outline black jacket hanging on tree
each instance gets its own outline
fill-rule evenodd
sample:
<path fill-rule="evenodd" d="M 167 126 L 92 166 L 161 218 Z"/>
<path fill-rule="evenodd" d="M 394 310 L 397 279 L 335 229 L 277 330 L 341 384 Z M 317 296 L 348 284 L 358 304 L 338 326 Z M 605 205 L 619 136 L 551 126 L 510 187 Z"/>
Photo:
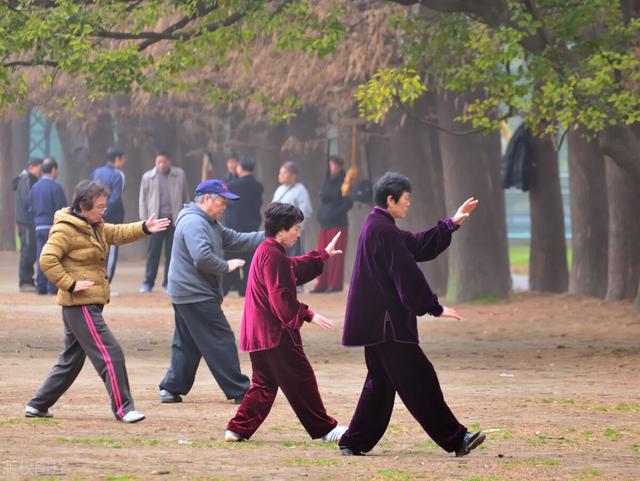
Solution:
<path fill-rule="evenodd" d="M 532 187 L 535 181 L 536 161 L 533 154 L 531 133 L 522 123 L 515 132 L 510 140 L 505 153 L 502 159 L 501 168 L 502 184 L 504 189 L 511 187 L 515 187 L 526 192 Z"/>

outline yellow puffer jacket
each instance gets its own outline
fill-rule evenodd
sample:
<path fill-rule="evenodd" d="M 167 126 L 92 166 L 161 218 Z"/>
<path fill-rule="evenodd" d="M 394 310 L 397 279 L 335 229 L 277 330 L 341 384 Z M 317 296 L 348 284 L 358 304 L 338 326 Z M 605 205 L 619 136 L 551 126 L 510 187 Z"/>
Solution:
<path fill-rule="evenodd" d="M 110 302 L 110 294 L 106 264 L 110 244 L 121 245 L 146 237 L 143 227 L 144 222 L 117 225 L 100 222 L 92 226 L 82 218 L 72 213 L 71 208 L 67 207 L 56 212 L 47 242 L 43 248 L 40 258 L 40 267 L 48 279 L 58 287 L 57 303 L 62 306 L 72 306 L 90 304 L 105 304 Z M 94 285 L 87 289 L 79 292 L 68 292 L 76 280 L 86 280 L 93 281 Z"/>

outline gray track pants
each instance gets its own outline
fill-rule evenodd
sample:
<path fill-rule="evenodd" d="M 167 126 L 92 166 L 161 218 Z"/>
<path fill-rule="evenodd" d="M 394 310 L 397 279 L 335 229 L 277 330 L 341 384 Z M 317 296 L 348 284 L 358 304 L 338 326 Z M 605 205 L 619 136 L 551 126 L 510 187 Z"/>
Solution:
<path fill-rule="evenodd" d="M 122 348 L 106 324 L 102 316 L 103 305 L 94 305 L 62 307 L 65 332 L 64 349 L 43 384 L 28 404 L 38 410 L 45 411 L 61 397 L 73 383 L 82 369 L 86 356 L 88 356 L 104 383 L 111 400 L 112 410 L 116 418 L 120 419 L 128 412 L 134 410 L 133 400 L 131 396 Z"/>

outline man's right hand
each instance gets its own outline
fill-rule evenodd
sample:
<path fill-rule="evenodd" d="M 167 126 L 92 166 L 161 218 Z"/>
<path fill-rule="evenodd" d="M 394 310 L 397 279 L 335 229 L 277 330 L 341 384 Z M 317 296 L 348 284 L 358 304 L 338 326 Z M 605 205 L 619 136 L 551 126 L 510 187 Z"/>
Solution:
<path fill-rule="evenodd" d="M 231 259 L 227 261 L 228 265 L 228 269 L 227 272 L 231 272 L 235 270 L 240 267 L 244 266 L 245 264 L 245 260 L 241 259 Z"/>

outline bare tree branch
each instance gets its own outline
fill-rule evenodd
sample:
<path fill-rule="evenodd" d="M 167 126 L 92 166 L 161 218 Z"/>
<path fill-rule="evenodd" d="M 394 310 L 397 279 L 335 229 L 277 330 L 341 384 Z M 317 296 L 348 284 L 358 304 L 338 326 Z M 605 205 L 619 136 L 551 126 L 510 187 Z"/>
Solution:
<path fill-rule="evenodd" d="M 21 67 L 34 67 L 39 66 L 56 67 L 60 64 L 56 61 L 46 60 L 19 60 L 13 61 L 3 63 L 2 67 L 6 68 Z"/>

